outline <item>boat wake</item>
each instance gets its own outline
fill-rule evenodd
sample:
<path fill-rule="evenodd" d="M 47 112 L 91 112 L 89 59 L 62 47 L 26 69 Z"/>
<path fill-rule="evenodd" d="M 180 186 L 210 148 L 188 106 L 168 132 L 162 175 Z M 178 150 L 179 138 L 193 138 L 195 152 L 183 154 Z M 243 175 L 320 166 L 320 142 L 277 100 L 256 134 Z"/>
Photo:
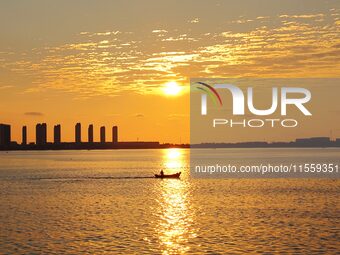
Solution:
<path fill-rule="evenodd" d="M 76 181 L 95 180 L 108 180 L 113 179 L 111 180 L 120 179 L 145 179 L 156 178 L 153 176 L 110 176 L 92 176 L 88 177 L 36 177 L 24 178 L 30 180 L 35 180 L 37 181 L 42 180 L 61 181 Z"/>

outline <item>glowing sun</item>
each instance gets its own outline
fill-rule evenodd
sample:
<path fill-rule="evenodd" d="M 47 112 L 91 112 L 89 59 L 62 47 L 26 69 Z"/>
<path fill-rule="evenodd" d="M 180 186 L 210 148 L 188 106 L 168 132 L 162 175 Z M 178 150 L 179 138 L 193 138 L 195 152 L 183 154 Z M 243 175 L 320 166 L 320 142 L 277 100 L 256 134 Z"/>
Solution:
<path fill-rule="evenodd" d="M 164 94 L 170 96 L 174 96 L 179 95 L 182 90 L 182 88 L 177 82 L 173 81 L 166 83 L 163 88 L 163 90 Z"/>

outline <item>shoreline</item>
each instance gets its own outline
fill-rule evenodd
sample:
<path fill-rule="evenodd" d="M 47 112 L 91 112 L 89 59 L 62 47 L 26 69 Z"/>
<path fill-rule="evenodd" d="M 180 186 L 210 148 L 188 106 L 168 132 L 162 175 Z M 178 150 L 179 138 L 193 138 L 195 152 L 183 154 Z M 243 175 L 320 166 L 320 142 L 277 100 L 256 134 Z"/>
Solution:
<path fill-rule="evenodd" d="M 148 149 L 146 150 L 171 149 L 267 149 L 265 148 L 272 149 L 297 149 L 301 148 L 308 149 L 323 149 L 340 148 L 340 145 L 326 146 L 306 146 L 296 145 L 280 146 L 268 144 L 267 146 L 242 146 L 237 144 L 228 146 L 218 146 L 214 147 L 210 146 L 194 145 L 185 144 L 181 145 L 165 145 L 161 145 L 156 147 L 149 146 L 151 147 L 137 147 L 139 146 L 133 147 L 134 146 L 128 147 L 109 147 L 105 146 L 101 147 L 90 147 L 92 148 L 80 147 L 75 148 L 73 147 L 62 147 L 64 146 L 56 147 L 38 147 L 34 146 L 27 148 L 28 146 L 23 147 L 1 148 L 0 147 L 0 151 L 4 152 L 13 151 L 89 151 L 110 150 L 143 150 Z"/>

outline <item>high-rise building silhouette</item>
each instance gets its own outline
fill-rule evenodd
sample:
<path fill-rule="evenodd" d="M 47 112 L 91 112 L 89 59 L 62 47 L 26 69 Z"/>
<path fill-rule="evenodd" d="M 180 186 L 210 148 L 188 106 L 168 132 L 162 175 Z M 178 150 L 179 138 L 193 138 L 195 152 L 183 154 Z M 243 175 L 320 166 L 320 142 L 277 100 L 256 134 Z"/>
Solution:
<path fill-rule="evenodd" d="M 36 144 L 39 145 L 43 145 L 47 143 L 47 124 L 45 123 L 38 123 L 36 126 Z"/>
<path fill-rule="evenodd" d="M 91 123 L 88 128 L 88 141 L 89 143 L 93 143 L 93 126 Z"/>
<path fill-rule="evenodd" d="M 41 125 L 42 124 L 38 123 L 36 125 L 36 145 L 40 144 L 41 139 L 40 135 L 41 133 L 40 129 L 41 131 Z"/>
<path fill-rule="evenodd" d="M 55 125 L 54 128 L 54 143 L 56 144 L 60 144 L 61 142 L 61 125 L 59 124 L 57 125 Z"/>
<path fill-rule="evenodd" d="M 100 127 L 100 141 L 101 143 L 105 143 L 105 126 L 101 126 L 103 127 Z"/>
<path fill-rule="evenodd" d="M 75 126 L 75 142 L 77 143 L 81 143 L 81 123 L 77 123 Z"/>
<path fill-rule="evenodd" d="M 0 124 L 0 146 L 10 146 L 11 142 L 11 126 L 6 124 Z"/>
<path fill-rule="evenodd" d="M 27 143 L 27 128 L 28 127 L 24 126 L 22 128 L 22 145 L 26 145 Z"/>
<path fill-rule="evenodd" d="M 112 129 L 112 142 L 114 143 L 118 143 L 118 128 L 117 126 L 113 126 Z"/>

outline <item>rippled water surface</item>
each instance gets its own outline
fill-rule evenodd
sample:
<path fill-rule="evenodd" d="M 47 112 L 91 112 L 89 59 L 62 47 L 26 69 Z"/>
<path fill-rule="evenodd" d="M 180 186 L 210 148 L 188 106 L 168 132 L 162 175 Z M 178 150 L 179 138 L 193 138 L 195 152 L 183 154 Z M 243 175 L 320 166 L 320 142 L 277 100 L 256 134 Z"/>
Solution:
<path fill-rule="evenodd" d="M 339 201 L 340 181 L 328 179 L 321 180 L 291 179 L 193 179 L 189 177 L 189 151 L 184 149 L 170 149 L 166 150 L 118 150 L 114 151 L 0 152 L 0 254 L 203 254 L 339 254 L 340 241 L 340 212 Z M 168 173 L 182 171 L 182 178 L 178 180 L 162 180 L 150 178 L 162 168 Z M 246 150 L 253 155 L 263 155 L 263 150 Z M 285 154 L 294 153 L 286 149 Z"/>

